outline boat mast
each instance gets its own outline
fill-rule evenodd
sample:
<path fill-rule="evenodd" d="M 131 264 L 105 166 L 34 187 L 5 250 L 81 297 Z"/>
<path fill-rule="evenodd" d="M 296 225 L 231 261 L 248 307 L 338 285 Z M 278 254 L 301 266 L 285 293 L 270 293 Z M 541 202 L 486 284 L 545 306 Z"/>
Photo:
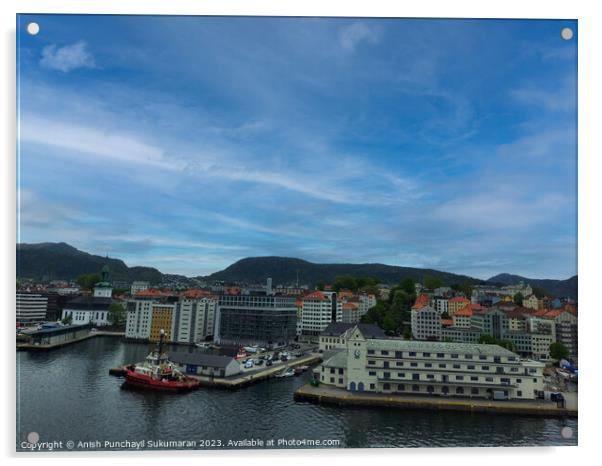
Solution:
<path fill-rule="evenodd" d="M 157 360 L 157 365 L 161 364 L 160 363 L 160 360 L 163 349 L 163 340 L 165 332 L 164 329 L 160 329 L 159 335 L 160 335 L 158 351 Z"/>

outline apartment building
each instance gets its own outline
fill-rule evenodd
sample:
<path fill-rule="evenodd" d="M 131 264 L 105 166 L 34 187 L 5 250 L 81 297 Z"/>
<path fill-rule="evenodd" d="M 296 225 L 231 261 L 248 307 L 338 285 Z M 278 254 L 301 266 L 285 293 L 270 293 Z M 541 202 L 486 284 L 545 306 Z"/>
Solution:
<path fill-rule="evenodd" d="M 43 322 L 46 320 L 48 301 L 48 297 L 38 293 L 16 292 L 16 322 L 24 325 L 35 324 Z"/>
<path fill-rule="evenodd" d="M 534 361 L 521 360 L 517 354 L 495 345 L 464 344 L 437 342 L 411 341 L 395 339 L 367 338 L 356 325 L 346 340 L 344 349 L 338 351 L 317 368 L 321 383 L 352 391 L 420 395 L 434 395 L 450 397 L 490 398 L 494 395 L 510 399 L 535 399 L 543 390 L 543 372 L 544 364 Z"/>
<path fill-rule="evenodd" d="M 173 327 L 174 328 L 173 341 L 179 343 L 195 343 L 204 341 L 214 335 L 215 316 L 218 303 L 217 298 L 211 297 L 207 297 L 193 298 L 182 296 L 178 301 L 175 308 Z"/>
<path fill-rule="evenodd" d="M 419 340 L 437 340 L 441 339 L 441 317 L 438 311 L 429 305 L 426 305 L 421 307 L 412 309 L 411 314 L 411 326 L 413 338 Z"/>
<path fill-rule="evenodd" d="M 342 304 L 337 298 L 337 294 L 333 292 L 326 292 L 316 291 L 302 297 L 301 329 L 300 338 L 305 341 L 318 341 L 320 335 L 331 322 L 341 322 L 343 317 Z"/>

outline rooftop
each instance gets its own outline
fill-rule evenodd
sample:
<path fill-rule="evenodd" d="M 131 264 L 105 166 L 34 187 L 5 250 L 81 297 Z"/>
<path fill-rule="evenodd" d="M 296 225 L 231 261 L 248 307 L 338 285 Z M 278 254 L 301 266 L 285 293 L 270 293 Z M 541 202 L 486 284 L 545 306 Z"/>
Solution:
<path fill-rule="evenodd" d="M 385 338 L 386 336 L 381 328 L 375 324 L 360 324 L 337 322 L 331 322 L 324 330 L 321 334 L 321 336 L 332 336 L 339 337 L 357 326 L 366 338 Z"/>
<path fill-rule="evenodd" d="M 367 348 L 380 349 L 386 349 L 402 351 L 439 352 L 480 355 L 493 356 L 512 356 L 518 359 L 518 355 L 498 345 L 460 343 L 440 342 L 420 341 L 393 339 L 366 339 Z"/>
<path fill-rule="evenodd" d="M 179 364 L 187 364 L 200 366 L 217 367 L 224 368 L 234 360 L 234 358 L 228 356 L 203 353 L 175 352 L 169 352 L 168 358 L 172 361 Z"/>

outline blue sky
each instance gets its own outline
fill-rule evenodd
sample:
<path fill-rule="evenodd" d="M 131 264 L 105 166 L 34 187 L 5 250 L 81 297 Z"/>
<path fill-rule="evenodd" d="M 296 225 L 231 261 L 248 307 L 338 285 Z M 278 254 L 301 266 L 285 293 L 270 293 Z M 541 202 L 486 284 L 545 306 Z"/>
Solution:
<path fill-rule="evenodd" d="M 484 278 L 506 271 L 534 278 L 568 278 L 576 273 L 576 36 L 568 42 L 559 38 L 562 26 L 578 27 L 573 21 L 339 19 L 24 15 L 18 17 L 20 242 L 65 241 L 85 251 L 122 258 L 129 265 L 153 265 L 163 272 L 202 275 L 217 271 L 243 257 L 271 255 L 298 257 L 317 262 L 372 262 L 439 269 Z M 23 26 L 32 20 L 41 24 L 38 36 L 27 36 Z"/>

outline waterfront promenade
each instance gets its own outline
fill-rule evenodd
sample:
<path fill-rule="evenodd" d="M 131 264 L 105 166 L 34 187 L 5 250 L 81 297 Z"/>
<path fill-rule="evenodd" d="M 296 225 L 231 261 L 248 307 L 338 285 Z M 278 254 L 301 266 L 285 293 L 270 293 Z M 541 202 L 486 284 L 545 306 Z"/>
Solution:
<path fill-rule="evenodd" d="M 364 392 L 352 392 L 339 388 L 321 385 L 317 387 L 307 384 L 295 390 L 294 400 L 328 404 L 366 406 L 376 406 L 405 409 L 455 410 L 460 411 L 498 413 L 561 417 L 565 416 L 577 417 L 576 397 L 573 402 L 567 404 L 567 408 L 558 408 L 555 403 L 541 400 L 515 400 L 499 401 L 471 398 L 449 398 L 401 395 Z"/>
<path fill-rule="evenodd" d="M 101 331 L 97 331 L 95 332 L 91 332 L 81 337 L 52 344 L 35 344 L 23 342 L 17 342 L 16 347 L 17 350 L 34 350 L 38 351 L 49 350 L 58 348 L 75 343 L 99 336 L 113 336 L 122 337 L 126 334 L 123 332 Z"/>

